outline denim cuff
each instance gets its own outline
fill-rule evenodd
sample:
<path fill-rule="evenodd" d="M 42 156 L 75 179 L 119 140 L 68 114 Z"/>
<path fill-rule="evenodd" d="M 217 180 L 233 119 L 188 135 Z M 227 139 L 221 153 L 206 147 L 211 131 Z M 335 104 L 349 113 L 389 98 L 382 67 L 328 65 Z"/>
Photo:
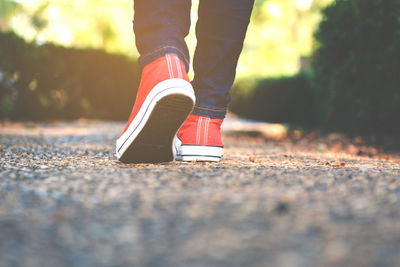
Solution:
<path fill-rule="evenodd" d="M 226 115 L 227 111 L 223 109 L 216 109 L 205 107 L 195 106 L 192 112 L 192 114 L 217 119 L 224 119 Z"/>
<path fill-rule="evenodd" d="M 189 72 L 189 60 L 185 54 L 178 48 L 176 46 L 170 45 L 164 45 L 152 51 L 142 55 L 139 58 L 139 63 L 142 69 L 148 64 L 157 59 L 158 58 L 165 56 L 167 54 L 174 54 L 178 56 L 181 59 L 185 66 L 186 70 L 186 72 Z"/>

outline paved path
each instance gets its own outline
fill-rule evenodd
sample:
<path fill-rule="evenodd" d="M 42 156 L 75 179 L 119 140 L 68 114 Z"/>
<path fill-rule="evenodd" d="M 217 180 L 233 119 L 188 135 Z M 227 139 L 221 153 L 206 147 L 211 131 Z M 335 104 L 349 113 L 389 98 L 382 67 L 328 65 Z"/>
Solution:
<path fill-rule="evenodd" d="M 0 126 L 0 266 L 178 266 L 400 266 L 400 163 L 394 160 L 379 160 L 342 154 L 320 153 L 243 136 L 225 135 L 226 155 L 222 163 L 179 163 L 128 165 L 117 163 L 113 151 L 115 138 L 123 127 L 121 123 L 76 122 L 72 123 L 5 125 Z M 335 161 L 343 162 L 346 166 L 325 165 Z"/>

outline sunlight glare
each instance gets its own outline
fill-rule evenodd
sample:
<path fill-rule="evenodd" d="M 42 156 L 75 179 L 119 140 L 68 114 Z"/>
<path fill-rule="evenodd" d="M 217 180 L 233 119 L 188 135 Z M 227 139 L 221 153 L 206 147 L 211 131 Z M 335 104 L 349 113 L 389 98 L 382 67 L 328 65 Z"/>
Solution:
<path fill-rule="evenodd" d="M 271 16 L 276 19 L 278 19 L 282 17 L 283 13 L 282 9 L 280 4 L 275 2 L 266 2 L 263 7 L 265 13 L 269 14 Z"/>
<path fill-rule="evenodd" d="M 296 0 L 296 8 L 302 11 L 306 11 L 307 10 L 311 7 L 313 0 Z"/>

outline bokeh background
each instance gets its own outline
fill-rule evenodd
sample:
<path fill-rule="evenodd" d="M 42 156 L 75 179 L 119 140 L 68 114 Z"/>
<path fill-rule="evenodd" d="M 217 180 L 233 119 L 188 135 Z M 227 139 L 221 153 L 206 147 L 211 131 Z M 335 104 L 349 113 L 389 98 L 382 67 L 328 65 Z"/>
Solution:
<path fill-rule="evenodd" d="M 361 134 L 399 134 L 400 125 L 400 0 L 256 0 L 255 6 L 244 47 L 237 70 L 237 79 L 232 90 L 232 100 L 230 111 L 247 118 L 275 122 L 281 122 L 307 127 Z M 125 120 L 129 115 L 140 79 L 140 70 L 137 64 L 137 53 L 132 29 L 133 1 L 125 0 L 106 1 L 102 0 L 1 0 L 0 5 L 0 120 L 68 120 L 82 118 L 109 120 Z M 193 26 L 187 40 L 192 54 L 196 44 Z M 192 27 L 197 20 L 196 9 L 198 0 L 193 0 Z"/>

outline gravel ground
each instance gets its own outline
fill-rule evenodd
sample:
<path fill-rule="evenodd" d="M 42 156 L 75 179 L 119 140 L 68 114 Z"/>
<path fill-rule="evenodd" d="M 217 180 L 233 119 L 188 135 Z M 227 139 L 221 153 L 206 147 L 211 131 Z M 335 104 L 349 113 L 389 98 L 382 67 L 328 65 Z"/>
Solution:
<path fill-rule="evenodd" d="M 150 164 L 128 165 L 119 163 L 114 156 L 114 142 L 124 124 L 107 122 L 73 122 L 46 124 L 3 124 L 0 128 L 0 266 L 215 266 L 400 266 L 400 164 L 398 160 L 382 160 L 339 153 L 323 153 L 256 138 L 225 134 L 226 155 L 221 163 L 184 163 L 176 162 L 154 165 Z M 341 162 L 343 166 L 335 166 L 334 162 Z"/>

